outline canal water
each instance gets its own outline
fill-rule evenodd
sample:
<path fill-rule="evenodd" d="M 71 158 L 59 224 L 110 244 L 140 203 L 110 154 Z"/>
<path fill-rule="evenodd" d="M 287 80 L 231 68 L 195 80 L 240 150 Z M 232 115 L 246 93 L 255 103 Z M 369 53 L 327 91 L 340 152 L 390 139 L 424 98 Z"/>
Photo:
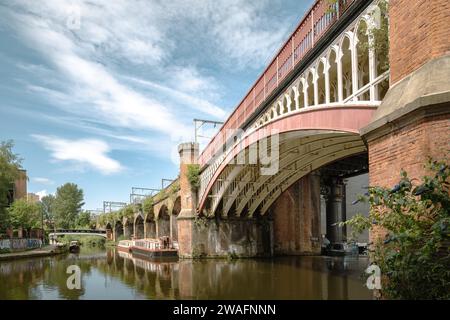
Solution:
<path fill-rule="evenodd" d="M 0 262 L 0 300 L 11 299 L 372 299 L 371 293 L 366 287 L 362 276 L 368 264 L 367 257 L 285 257 L 272 259 L 218 260 L 182 260 L 174 262 L 155 262 L 137 259 L 113 249 L 83 248 L 79 254 L 70 254 L 52 257 Z M 81 271 L 81 289 L 69 290 L 67 286 L 68 273 L 67 268 L 72 265 L 77 265 Z"/>

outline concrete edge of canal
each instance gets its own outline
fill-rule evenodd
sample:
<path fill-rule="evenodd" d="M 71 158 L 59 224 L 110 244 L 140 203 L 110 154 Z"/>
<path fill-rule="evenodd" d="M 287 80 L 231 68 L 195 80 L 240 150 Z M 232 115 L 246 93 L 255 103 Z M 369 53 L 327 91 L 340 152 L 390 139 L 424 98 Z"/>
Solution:
<path fill-rule="evenodd" d="M 21 259 L 29 258 L 42 257 L 51 256 L 65 253 L 68 251 L 57 246 L 52 245 L 48 245 L 41 248 L 33 249 L 34 250 L 25 251 L 10 253 L 0 254 L 0 261 L 5 261 Z"/>

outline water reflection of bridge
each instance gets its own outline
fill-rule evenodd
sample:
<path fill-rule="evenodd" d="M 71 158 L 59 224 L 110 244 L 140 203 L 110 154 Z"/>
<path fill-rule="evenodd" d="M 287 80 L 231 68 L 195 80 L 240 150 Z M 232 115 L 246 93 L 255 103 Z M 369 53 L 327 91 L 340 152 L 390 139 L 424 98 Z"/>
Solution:
<path fill-rule="evenodd" d="M 131 254 L 119 252 L 118 255 L 110 255 L 110 265 L 117 264 L 121 273 L 121 278 L 127 283 L 132 283 L 144 294 L 153 299 L 247 299 L 251 297 L 262 299 L 272 299 L 276 297 L 280 299 L 339 299 L 358 299 L 371 296 L 359 276 L 367 264 L 367 260 L 354 258 L 349 259 L 341 258 L 307 257 L 298 258 L 289 257 L 270 260 L 244 260 L 230 261 L 226 260 L 202 261 L 181 260 L 177 262 L 160 262 L 135 258 Z"/>

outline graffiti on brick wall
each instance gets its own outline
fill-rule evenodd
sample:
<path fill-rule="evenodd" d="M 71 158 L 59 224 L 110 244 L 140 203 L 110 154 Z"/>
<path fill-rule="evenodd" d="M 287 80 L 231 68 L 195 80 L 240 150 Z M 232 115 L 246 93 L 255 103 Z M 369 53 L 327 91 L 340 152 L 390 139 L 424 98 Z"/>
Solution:
<path fill-rule="evenodd" d="M 0 240 L 0 249 L 10 249 L 11 246 L 10 241 L 9 239 L 4 239 L 6 240 Z"/>
<path fill-rule="evenodd" d="M 42 243 L 43 242 L 39 239 L 3 239 L 5 240 L 0 240 L 0 249 L 19 250 L 32 249 L 41 247 Z"/>

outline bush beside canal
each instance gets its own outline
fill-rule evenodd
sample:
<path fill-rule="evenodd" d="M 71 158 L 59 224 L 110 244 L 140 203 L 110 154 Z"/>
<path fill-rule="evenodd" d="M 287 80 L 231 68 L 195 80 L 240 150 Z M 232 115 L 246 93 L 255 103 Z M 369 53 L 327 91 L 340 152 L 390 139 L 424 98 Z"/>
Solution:
<path fill-rule="evenodd" d="M 78 241 L 82 246 L 99 247 L 104 247 L 106 242 L 106 239 L 102 237 L 94 236 L 75 236 L 71 235 L 69 236 L 65 235 L 67 236 L 61 237 L 60 241 L 63 243 L 68 244 L 72 241 Z"/>

